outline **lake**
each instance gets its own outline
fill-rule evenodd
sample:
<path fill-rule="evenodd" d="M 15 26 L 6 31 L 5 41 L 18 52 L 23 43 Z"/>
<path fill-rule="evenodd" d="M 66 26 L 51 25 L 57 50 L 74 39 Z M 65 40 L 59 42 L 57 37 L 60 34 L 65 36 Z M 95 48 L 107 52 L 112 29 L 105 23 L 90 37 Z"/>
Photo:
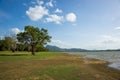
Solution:
<path fill-rule="evenodd" d="M 120 70 L 120 51 L 105 51 L 103 52 L 68 52 L 71 54 L 78 54 L 82 55 L 87 58 L 93 58 L 103 60 L 110 62 L 111 63 L 107 66 L 114 68 L 115 68 Z"/>

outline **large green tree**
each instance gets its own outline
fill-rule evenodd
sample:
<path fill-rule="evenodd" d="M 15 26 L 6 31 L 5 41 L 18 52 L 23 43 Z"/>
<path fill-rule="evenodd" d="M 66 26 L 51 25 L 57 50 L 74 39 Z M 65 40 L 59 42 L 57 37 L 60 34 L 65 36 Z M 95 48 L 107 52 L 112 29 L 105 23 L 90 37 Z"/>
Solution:
<path fill-rule="evenodd" d="M 47 30 L 43 28 L 40 29 L 36 27 L 32 26 L 25 26 L 24 31 L 25 32 L 18 33 L 17 36 L 18 41 L 22 43 L 27 44 L 31 46 L 31 49 L 32 55 L 35 55 L 35 47 L 39 44 L 43 46 L 44 45 L 48 43 L 49 41 L 50 43 L 51 36 L 48 35 L 48 30 Z"/>

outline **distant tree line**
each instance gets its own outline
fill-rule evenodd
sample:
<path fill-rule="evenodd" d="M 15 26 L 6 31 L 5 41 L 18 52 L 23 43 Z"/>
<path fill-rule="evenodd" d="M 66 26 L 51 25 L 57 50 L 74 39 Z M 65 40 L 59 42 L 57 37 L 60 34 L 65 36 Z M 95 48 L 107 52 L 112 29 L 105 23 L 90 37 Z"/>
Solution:
<path fill-rule="evenodd" d="M 49 36 L 48 32 L 49 31 L 43 28 L 40 29 L 36 27 L 32 26 L 25 26 L 24 31 L 25 32 L 21 32 L 19 33 L 15 36 L 5 36 L 4 39 L 0 39 L 0 51 L 13 51 L 11 52 L 20 51 L 31 51 L 33 56 L 34 54 L 35 56 L 35 52 L 44 51 L 48 51 L 45 47 L 45 46 L 49 41 L 50 43 L 51 36 Z"/>

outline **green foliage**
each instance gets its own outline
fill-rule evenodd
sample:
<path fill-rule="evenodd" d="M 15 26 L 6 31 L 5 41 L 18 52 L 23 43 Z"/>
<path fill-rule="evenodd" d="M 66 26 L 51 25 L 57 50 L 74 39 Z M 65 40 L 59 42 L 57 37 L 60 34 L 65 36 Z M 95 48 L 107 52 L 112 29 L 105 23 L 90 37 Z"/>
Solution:
<path fill-rule="evenodd" d="M 25 46 L 25 45 L 21 43 L 22 44 L 17 44 L 17 51 L 24 51 L 26 47 Z"/>
<path fill-rule="evenodd" d="M 12 41 L 13 39 L 12 38 L 7 36 L 6 38 L 5 36 L 4 42 L 5 40 L 5 44 L 7 48 L 7 50 L 10 50 L 11 48 Z"/>
<path fill-rule="evenodd" d="M 15 50 L 18 51 L 31 51 L 34 56 L 34 52 L 37 51 L 35 52 L 42 51 L 49 51 L 44 47 L 49 41 L 50 43 L 51 36 L 49 36 L 48 32 L 49 31 L 43 28 L 40 29 L 36 27 L 32 26 L 25 26 L 24 31 L 25 32 L 21 32 L 17 34 L 17 35 L 13 37 L 14 36 L 7 36 L 3 38 L 5 39 L 0 40 L 0 51 L 8 51 L 12 50 L 13 53 Z"/>
<path fill-rule="evenodd" d="M 18 41 L 24 44 L 28 45 L 28 47 L 31 47 L 32 55 L 34 55 L 35 47 L 38 52 L 38 43 L 40 47 L 39 48 L 43 49 L 44 45 L 48 43 L 46 42 L 50 42 L 51 36 L 48 35 L 48 31 L 45 29 L 44 28 L 40 29 L 36 27 L 32 26 L 25 26 L 24 31 L 25 29 L 25 31 L 18 34 L 17 33 L 17 37 Z"/>
<path fill-rule="evenodd" d="M 35 48 L 35 51 L 38 52 L 44 51 L 48 51 L 49 50 L 42 45 L 38 44 Z"/>
<path fill-rule="evenodd" d="M 4 40 L 0 40 L 0 51 L 8 50 L 6 48 L 5 41 Z"/>
<path fill-rule="evenodd" d="M 15 51 L 17 46 L 16 45 L 16 41 L 13 37 L 7 36 L 2 40 L 0 40 L 0 51 L 8 50 L 8 51 L 12 50 L 14 52 Z"/>

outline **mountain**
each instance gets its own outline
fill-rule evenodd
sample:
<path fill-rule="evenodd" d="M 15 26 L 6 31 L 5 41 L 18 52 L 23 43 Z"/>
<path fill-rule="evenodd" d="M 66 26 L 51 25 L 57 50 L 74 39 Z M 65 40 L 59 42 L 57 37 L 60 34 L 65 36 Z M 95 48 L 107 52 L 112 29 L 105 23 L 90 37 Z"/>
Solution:
<path fill-rule="evenodd" d="M 64 48 L 60 48 L 56 46 L 47 45 L 46 47 L 49 51 L 58 52 L 56 51 L 63 52 L 84 52 L 89 50 L 77 48 L 72 48 L 68 49 Z"/>
<path fill-rule="evenodd" d="M 87 51 L 92 52 L 99 52 L 104 51 L 102 52 L 109 51 L 120 51 L 120 49 L 113 49 L 101 50 L 90 50 L 78 48 L 69 48 L 71 49 L 64 48 L 60 48 L 56 46 L 48 45 L 46 47 L 49 51 L 56 52 L 89 52 Z"/>
<path fill-rule="evenodd" d="M 50 51 L 62 51 L 62 49 L 56 46 L 47 45 L 46 48 Z"/>

